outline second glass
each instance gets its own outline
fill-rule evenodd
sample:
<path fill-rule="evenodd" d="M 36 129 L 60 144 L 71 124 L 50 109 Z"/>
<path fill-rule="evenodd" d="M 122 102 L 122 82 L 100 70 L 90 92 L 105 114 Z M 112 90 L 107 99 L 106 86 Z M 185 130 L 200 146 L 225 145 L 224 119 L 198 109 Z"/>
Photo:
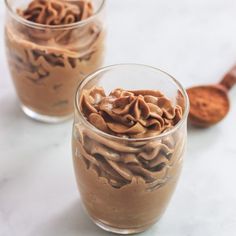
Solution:
<path fill-rule="evenodd" d="M 64 120 L 72 116 L 73 108 L 73 104 L 76 85 L 86 75 L 97 69 L 102 65 L 104 56 L 104 40 L 105 36 L 104 17 L 104 8 L 105 0 L 92 0 L 88 2 L 80 0 L 63 2 L 58 0 L 50 1 L 32 1 L 5 0 L 7 10 L 7 14 L 5 30 L 5 37 L 7 56 L 11 74 L 23 111 L 29 116 L 37 120 L 48 122 L 56 122 Z M 81 14 L 78 19 L 73 19 L 77 14 Z M 38 13 L 41 8 L 40 16 Z"/>

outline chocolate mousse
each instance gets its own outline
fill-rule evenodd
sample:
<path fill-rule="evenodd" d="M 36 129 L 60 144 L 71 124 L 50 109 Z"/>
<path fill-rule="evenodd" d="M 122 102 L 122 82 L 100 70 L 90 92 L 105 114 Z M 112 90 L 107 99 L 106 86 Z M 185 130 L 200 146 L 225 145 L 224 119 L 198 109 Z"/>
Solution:
<path fill-rule="evenodd" d="M 101 66 L 103 60 L 104 46 L 104 31 L 102 23 L 97 16 L 81 25 L 77 24 L 81 21 L 89 19 L 94 13 L 94 8 L 92 2 L 87 0 L 73 1 L 51 0 L 34 0 L 25 8 L 16 10 L 16 18 L 12 18 L 8 19 L 5 31 L 7 52 L 10 70 L 18 95 L 22 104 L 38 114 L 50 116 L 61 117 L 70 115 L 73 111 L 73 101 L 76 85 L 86 74 L 90 73 Z"/>
<path fill-rule="evenodd" d="M 78 101 L 78 113 L 75 120 L 73 144 L 74 166 L 78 185 L 82 199 L 89 214 L 95 221 L 113 228 L 122 229 L 137 229 L 141 231 L 147 228 L 158 220 L 165 210 L 177 183 L 182 165 L 182 159 L 185 147 L 186 127 L 180 126 L 175 132 L 170 132 L 179 122 L 182 118 L 184 107 L 173 103 L 159 91 L 151 90 L 139 90 L 129 91 L 122 89 L 116 89 L 107 96 L 103 88 L 95 87 L 89 90 L 84 90 Z M 82 119 L 78 119 L 80 112 Z"/>

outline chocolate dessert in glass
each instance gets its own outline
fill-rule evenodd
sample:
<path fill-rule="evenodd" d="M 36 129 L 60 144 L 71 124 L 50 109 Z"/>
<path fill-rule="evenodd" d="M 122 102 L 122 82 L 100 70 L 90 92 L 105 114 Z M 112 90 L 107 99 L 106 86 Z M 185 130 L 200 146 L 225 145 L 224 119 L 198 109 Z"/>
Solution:
<path fill-rule="evenodd" d="M 7 11 L 5 27 L 5 37 L 7 57 L 10 71 L 23 111 L 30 117 L 39 121 L 52 122 L 57 122 L 65 120 L 72 116 L 73 112 L 73 104 L 76 86 L 86 75 L 97 69 L 102 65 L 104 56 L 104 40 L 105 36 L 104 17 L 104 8 L 105 0 L 70 0 L 66 1 L 62 0 L 5 0 Z"/>
<path fill-rule="evenodd" d="M 165 211 L 177 184 L 181 171 L 187 136 L 187 118 L 189 110 L 189 104 L 186 92 L 177 80 L 166 73 L 158 69 L 148 66 L 132 64 L 123 64 L 103 68 L 91 74 L 81 82 L 77 90 L 75 101 L 75 112 L 72 141 L 74 166 L 76 179 L 82 202 L 91 219 L 100 227 L 111 232 L 123 234 L 137 233 L 145 230 L 158 221 Z"/>

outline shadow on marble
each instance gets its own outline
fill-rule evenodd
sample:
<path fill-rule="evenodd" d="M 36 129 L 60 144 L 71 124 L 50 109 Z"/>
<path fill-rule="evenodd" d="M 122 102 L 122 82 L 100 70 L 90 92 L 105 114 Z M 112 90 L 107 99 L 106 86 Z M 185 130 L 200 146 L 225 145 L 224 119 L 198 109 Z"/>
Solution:
<path fill-rule="evenodd" d="M 191 149 L 191 151 L 197 151 L 206 150 L 213 147 L 217 140 L 221 138 L 221 133 L 222 131 L 220 127 L 220 124 L 217 125 L 207 128 L 197 128 L 190 125 L 188 125 L 188 149 Z"/>
<path fill-rule="evenodd" d="M 4 138 L 0 136 L 0 144 L 1 150 L 4 154 L 0 159 L 0 177 L 0 187 L 7 186 L 16 175 L 19 181 L 27 176 L 27 174 L 37 168 L 37 164 L 47 159 L 53 158 L 54 156 L 67 154 L 67 150 L 70 150 L 70 147 L 71 121 L 66 122 L 55 125 L 37 122 L 27 117 L 21 110 L 17 97 L 10 93 L 7 93 L 0 95 L 0 106 L 1 110 L 0 129 L 4 134 Z M 61 151 L 57 152 L 58 148 Z"/>
<path fill-rule="evenodd" d="M 16 97 L 10 93 L 11 94 L 5 94 L 5 95 L 1 97 L 0 102 L 1 111 L 2 115 L 1 114 L 2 118 L 7 118 L 9 122 L 12 120 L 17 118 L 17 119 L 21 120 L 27 118 L 21 110 L 20 105 Z"/>
<path fill-rule="evenodd" d="M 98 236 L 115 235 L 104 231 L 94 224 L 85 212 L 79 200 L 77 201 L 73 203 L 66 209 L 49 221 L 42 224 L 32 232 L 31 231 L 30 235 L 39 236 L 93 236 Z"/>
<path fill-rule="evenodd" d="M 94 224 L 85 211 L 82 206 L 79 200 L 70 205 L 70 206 L 48 222 L 43 223 L 37 228 L 32 231 L 29 235 L 40 236 L 97 236 L 112 236 L 119 235 L 104 231 Z M 137 235 L 142 236 L 155 235 L 158 231 L 158 224 L 154 224 L 154 225 L 144 232 Z"/>

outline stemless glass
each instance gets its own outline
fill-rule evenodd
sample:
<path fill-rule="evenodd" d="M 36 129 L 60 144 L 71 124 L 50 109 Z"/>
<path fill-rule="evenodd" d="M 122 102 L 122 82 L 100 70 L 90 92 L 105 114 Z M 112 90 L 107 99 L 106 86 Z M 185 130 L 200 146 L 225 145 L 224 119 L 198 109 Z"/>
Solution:
<path fill-rule="evenodd" d="M 82 201 L 89 215 L 96 224 L 105 230 L 116 233 L 125 234 L 135 233 L 143 231 L 159 220 L 164 212 L 175 189 L 181 170 L 186 143 L 187 135 L 187 118 L 189 110 L 189 102 L 186 92 L 179 82 L 168 74 L 158 69 L 149 66 L 133 64 L 122 64 L 103 68 L 91 74 L 81 82 L 77 90 L 75 102 L 75 112 L 72 142 L 74 168 L 78 187 Z M 183 115 L 180 121 L 173 127 L 157 136 L 142 138 L 131 138 L 114 136 L 103 132 L 99 130 L 89 123 L 84 116 L 80 108 L 81 94 L 84 89 L 90 89 L 94 87 L 103 87 L 107 94 L 118 87 L 127 90 L 159 90 L 170 99 L 173 104 L 181 106 L 183 110 Z M 119 175 L 119 178 L 122 182 L 122 172 L 117 169 L 117 166 L 128 169 L 133 177 L 132 179 L 123 181 L 121 185 L 116 186 L 112 184 L 113 175 Z M 136 159 L 135 163 L 138 167 L 133 173 L 133 163 L 129 163 L 129 155 Z M 156 178 L 152 181 L 146 181 L 144 176 L 155 173 Z M 141 160 L 139 155 L 141 152 L 146 154 L 146 160 Z M 156 163 L 149 169 L 148 162 Z"/>
<path fill-rule="evenodd" d="M 92 15 L 77 22 L 65 24 L 49 25 L 35 23 L 20 16 L 19 12 L 26 8 L 33 0 L 5 0 L 7 10 L 5 26 L 5 40 L 7 56 L 10 72 L 23 110 L 25 114 L 34 119 L 46 122 L 57 122 L 65 120 L 72 117 L 75 89 L 77 84 L 86 75 L 97 69 L 102 65 L 104 56 L 105 27 L 104 24 L 104 10 L 105 0 L 91 0 L 93 11 Z M 65 3 L 72 4 L 80 4 L 82 0 L 69 0 Z M 63 11 L 58 8 L 58 14 Z M 36 14 L 38 12 L 31 12 L 32 15 Z M 47 0 L 43 3 L 47 4 Z M 52 15 L 47 16 L 52 18 Z"/>

